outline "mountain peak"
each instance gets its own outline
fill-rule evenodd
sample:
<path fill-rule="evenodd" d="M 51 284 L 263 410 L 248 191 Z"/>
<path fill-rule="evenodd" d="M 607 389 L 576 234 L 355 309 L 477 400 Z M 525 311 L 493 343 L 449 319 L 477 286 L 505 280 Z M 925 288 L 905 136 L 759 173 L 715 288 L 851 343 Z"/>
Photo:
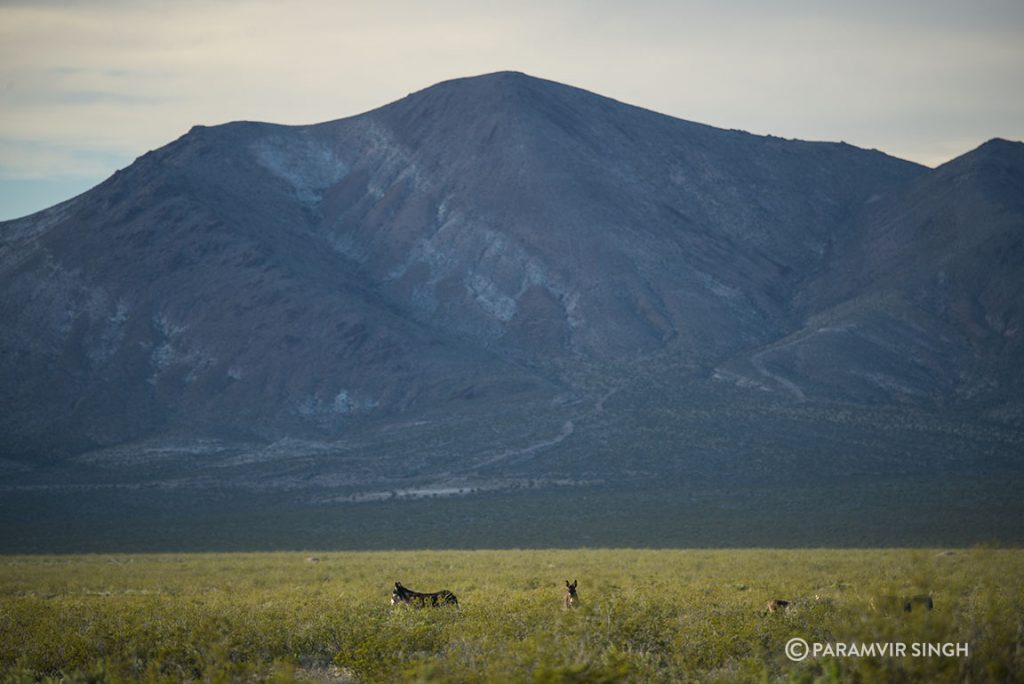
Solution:
<path fill-rule="evenodd" d="M 996 158 L 1008 161 L 1013 163 L 1024 164 L 1024 142 L 1007 140 L 1002 138 L 993 138 L 980 146 L 970 154 L 975 154 L 984 155 L 991 158 Z"/>
<path fill-rule="evenodd" d="M 440 82 L 435 85 L 442 85 L 446 83 L 471 82 L 474 81 L 491 81 L 511 83 L 517 81 L 521 82 L 528 81 L 545 81 L 548 79 L 543 79 L 515 70 L 500 70 L 502 71 L 490 72 L 473 76 L 460 77 Z"/>
<path fill-rule="evenodd" d="M 1017 164 L 1024 164 L 1024 142 L 1014 141 L 996 137 L 985 142 L 974 149 L 959 156 L 943 165 L 945 167 L 957 168 L 973 166 L 979 163 L 988 163 L 995 162 Z"/>
<path fill-rule="evenodd" d="M 1013 141 L 999 137 L 995 137 L 987 141 L 978 147 L 977 150 L 1012 150 L 1014 149 L 1019 150 L 1024 149 L 1024 142 L 1018 141 Z"/>
<path fill-rule="evenodd" d="M 571 86 L 540 78 L 518 71 L 507 70 L 445 80 L 411 94 L 424 93 L 438 89 L 475 88 L 487 87 L 492 88 L 514 88 L 532 85 L 547 84 L 573 90 Z"/>
<path fill-rule="evenodd" d="M 540 78 L 516 71 L 500 71 L 475 76 L 452 79 L 437 83 L 381 108 L 376 111 L 432 109 L 439 105 L 450 103 L 474 110 L 488 108 L 507 109 L 522 103 L 524 99 L 538 96 L 542 99 L 570 96 L 574 94 L 601 100 L 607 99 L 594 94 L 571 86 Z"/>

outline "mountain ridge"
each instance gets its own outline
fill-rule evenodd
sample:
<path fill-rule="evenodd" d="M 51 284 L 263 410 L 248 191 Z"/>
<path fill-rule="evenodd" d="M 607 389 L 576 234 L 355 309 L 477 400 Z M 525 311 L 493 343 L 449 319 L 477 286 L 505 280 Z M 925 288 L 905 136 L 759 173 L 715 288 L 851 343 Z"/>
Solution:
<path fill-rule="evenodd" d="M 224 439 L 246 452 L 297 439 L 323 442 L 308 454 L 310 483 L 334 471 L 349 486 L 373 481 L 402 461 L 414 477 L 542 466 L 535 454 L 559 454 L 580 466 L 593 436 L 619 425 L 618 449 L 654 429 L 654 452 L 677 449 L 680 435 L 658 422 L 694 397 L 713 396 L 723 412 L 752 400 L 789 411 L 792 404 L 911 407 L 924 410 L 962 407 L 1011 427 L 1021 420 L 1012 372 L 1022 353 L 1011 332 L 1021 319 L 1013 295 L 1021 272 L 1015 240 L 1022 210 L 1020 143 L 993 140 L 935 170 L 840 143 L 791 141 L 693 123 L 513 71 L 444 82 L 363 114 L 299 127 L 246 121 L 193 129 L 79 197 L 23 219 L 0 223 L 0 317 L 13 323 L 0 332 L 3 458 L 31 466 L 114 449 L 143 452 L 160 439 Z M 937 283 L 942 250 L 917 251 L 923 227 L 957 198 L 966 198 L 954 229 L 980 216 L 996 240 L 982 258 L 959 252 L 955 279 Z M 969 302 L 976 295 L 989 304 L 983 312 L 949 313 L 935 298 Z M 685 394 L 659 405 L 657 396 L 675 386 Z M 993 331 L 1001 325 L 1006 344 L 992 351 Z M 622 466 L 593 466 L 598 480 Z M 328 469 L 316 451 L 335 454 Z M 730 447 L 741 461 L 749 446 Z"/>

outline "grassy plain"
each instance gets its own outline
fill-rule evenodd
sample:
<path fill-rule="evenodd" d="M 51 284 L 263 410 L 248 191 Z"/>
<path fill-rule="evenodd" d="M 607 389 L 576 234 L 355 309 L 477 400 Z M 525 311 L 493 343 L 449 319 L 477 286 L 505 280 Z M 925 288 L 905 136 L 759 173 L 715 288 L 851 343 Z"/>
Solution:
<path fill-rule="evenodd" d="M 541 682 L 662 681 L 1024 681 L 1024 551 L 980 548 L 968 550 L 553 550 L 35 556 L 0 556 L 0 679 L 19 682 L 51 678 L 67 681 L 145 680 L 150 681 L 530 681 Z M 968 657 L 786 659 L 783 646 L 793 636 L 816 642 L 968 643 Z M 460 609 L 392 609 L 387 602 L 395 580 L 417 590 L 450 589 L 459 596 Z M 934 611 L 875 611 L 879 596 L 932 593 Z M 578 579 L 582 608 L 569 612 L 560 609 L 563 580 Z M 771 597 L 793 601 L 786 613 L 762 614 Z"/>

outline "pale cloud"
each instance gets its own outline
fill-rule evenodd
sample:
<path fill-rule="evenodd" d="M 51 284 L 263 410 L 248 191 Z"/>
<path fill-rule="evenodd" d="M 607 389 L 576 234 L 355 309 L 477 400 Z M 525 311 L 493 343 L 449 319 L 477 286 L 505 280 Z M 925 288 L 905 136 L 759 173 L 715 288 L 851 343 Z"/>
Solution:
<path fill-rule="evenodd" d="M 978 2 L 642 2 L 432 2 L 231 1 L 159 3 L 98 0 L 90 2 L 0 2 L 0 141 L 0 178 L 44 178 L 47 172 L 97 181 L 144 152 L 172 141 L 194 125 L 244 119 L 293 124 L 317 122 L 360 113 L 445 79 L 512 68 L 574 85 L 671 115 L 719 126 L 805 139 L 841 140 L 934 165 L 994 137 L 1024 138 L 1024 95 L 1019 75 L 1024 72 L 1024 3 L 989 0 Z"/>
<path fill-rule="evenodd" d="M 111 150 L 112 145 L 97 141 L 90 146 L 77 141 L 73 146 L 57 142 L 7 139 L 0 138 L 0 159 L 13 161 L 0 165 L 0 180 L 40 180 L 55 176 L 62 177 L 100 177 L 107 176 L 120 165 L 130 152 Z"/>

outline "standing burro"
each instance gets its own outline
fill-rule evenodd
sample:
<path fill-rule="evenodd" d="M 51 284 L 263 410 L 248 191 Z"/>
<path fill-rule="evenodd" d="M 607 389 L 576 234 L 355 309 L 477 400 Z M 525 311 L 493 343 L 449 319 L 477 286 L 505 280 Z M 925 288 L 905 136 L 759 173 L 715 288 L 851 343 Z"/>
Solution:
<path fill-rule="evenodd" d="M 572 583 L 567 580 L 565 582 L 565 592 L 563 596 L 563 610 L 567 610 L 573 608 L 577 608 L 579 605 L 579 598 L 576 590 L 578 582 L 574 579 Z"/>

